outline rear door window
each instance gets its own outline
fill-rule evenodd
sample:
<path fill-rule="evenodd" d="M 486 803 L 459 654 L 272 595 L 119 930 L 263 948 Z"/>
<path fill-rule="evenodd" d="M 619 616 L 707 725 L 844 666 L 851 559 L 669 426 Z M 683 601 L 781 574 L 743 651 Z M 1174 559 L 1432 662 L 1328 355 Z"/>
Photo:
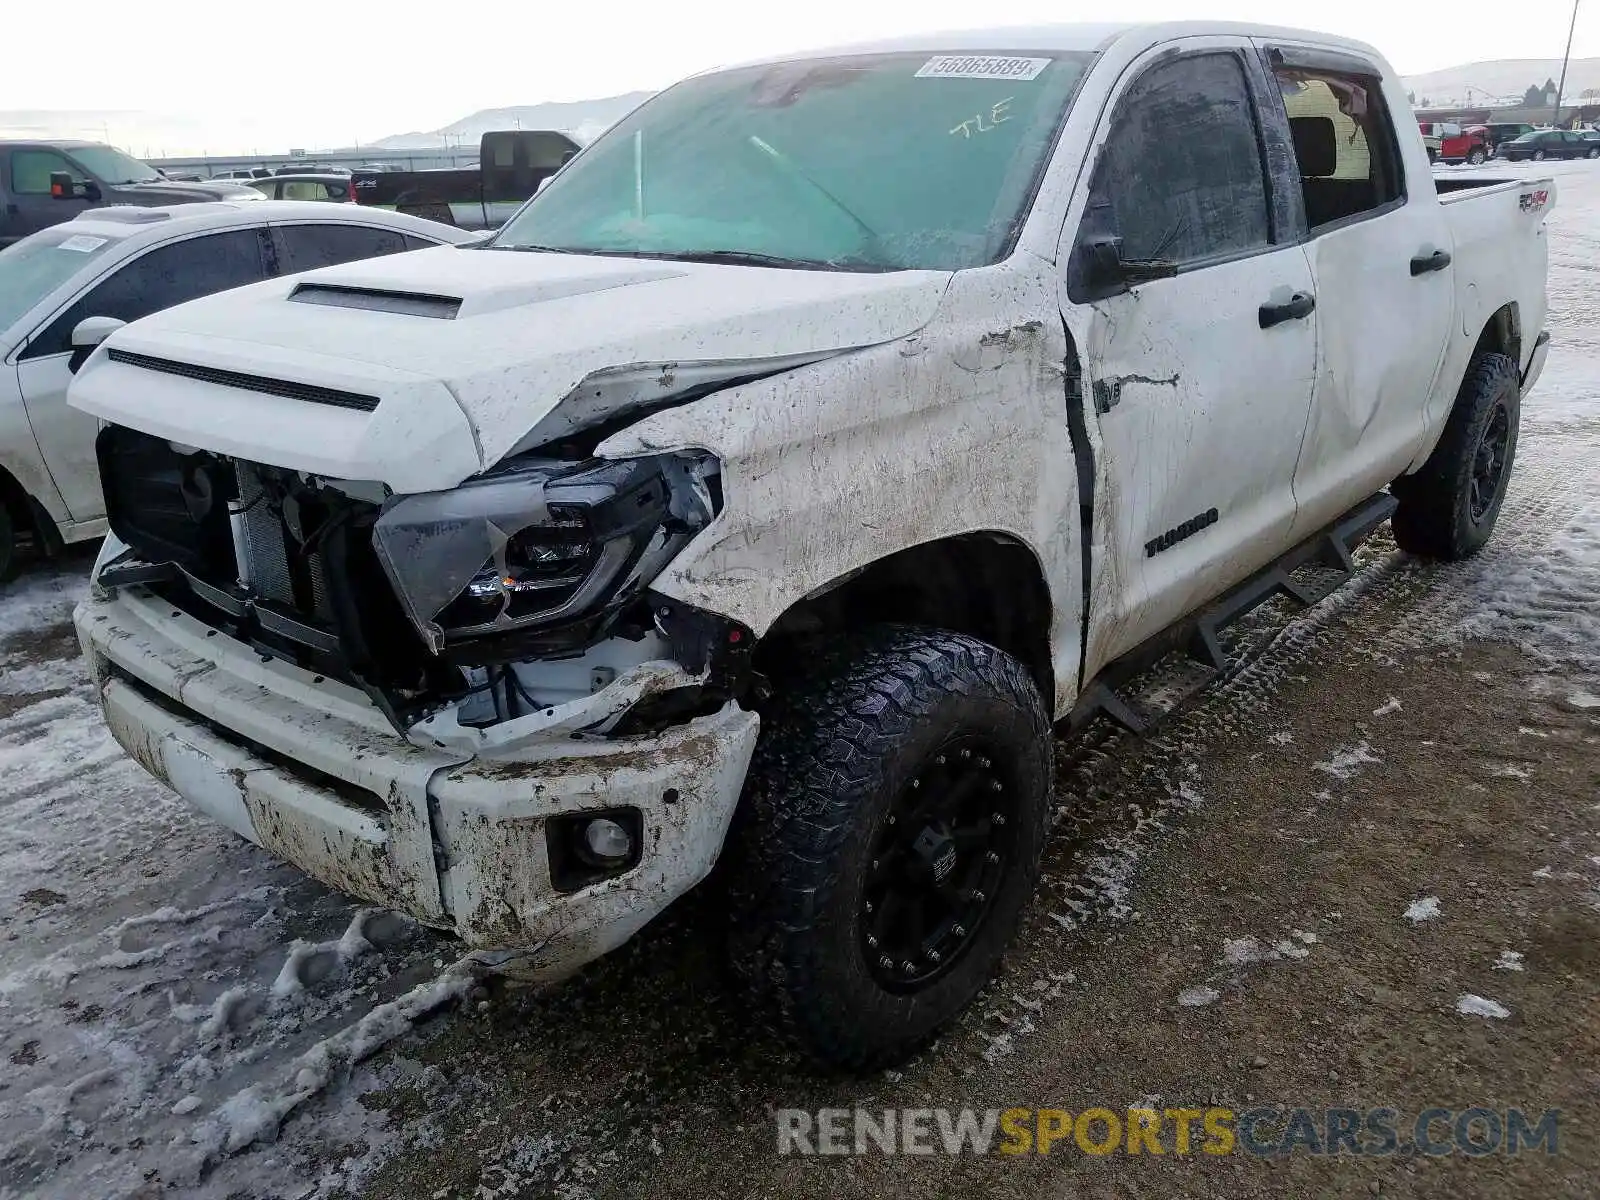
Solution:
<path fill-rule="evenodd" d="M 364 226 L 328 222 L 322 223 L 276 226 L 273 231 L 277 247 L 278 274 L 293 274 L 321 267 L 400 252 L 408 249 L 404 235 L 397 231 Z"/>
<path fill-rule="evenodd" d="M 1382 211 L 1404 198 L 1404 187 L 1397 138 L 1378 77 L 1320 69 L 1306 69 L 1279 65 L 1274 70 L 1288 115 L 1309 226 L 1313 229 Z"/>
<path fill-rule="evenodd" d="M 107 316 L 130 322 L 190 300 L 265 279 L 259 231 L 252 229 L 209 234 L 154 248 L 120 267 L 67 309 L 29 342 L 21 357 L 28 359 L 69 352 L 71 332 L 79 322 L 90 316 Z"/>

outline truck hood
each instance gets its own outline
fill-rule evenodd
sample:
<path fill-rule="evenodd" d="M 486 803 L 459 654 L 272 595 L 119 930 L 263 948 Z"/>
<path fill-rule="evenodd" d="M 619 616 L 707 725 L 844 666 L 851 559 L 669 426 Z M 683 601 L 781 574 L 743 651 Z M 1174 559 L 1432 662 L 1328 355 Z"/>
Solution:
<path fill-rule="evenodd" d="M 150 316 L 116 332 L 73 379 L 69 402 L 104 419 L 221 453 L 334 478 L 382 481 L 398 492 L 443 490 L 495 464 L 510 451 L 622 411 L 869 345 L 909 336 L 932 319 L 949 281 L 949 272 L 852 273 L 444 247 L 328 268 L 227 292 Z"/>

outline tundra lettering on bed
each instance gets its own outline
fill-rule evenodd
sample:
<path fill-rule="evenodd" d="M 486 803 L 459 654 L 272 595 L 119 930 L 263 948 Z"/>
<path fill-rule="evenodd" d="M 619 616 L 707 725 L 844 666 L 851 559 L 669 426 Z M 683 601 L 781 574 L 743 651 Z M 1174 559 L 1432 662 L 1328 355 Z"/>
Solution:
<path fill-rule="evenodd" d="M 236 290 L 140 320 L 110 336 L 74 380 L 71 402 L 105 420 L 98 447 L 112 531 L 76 620 L 112 732 L 138 760 L 211 817 L 336 887 L 454 933 L 522 975 L 551 980 L 620 945 L 719 864 L 728 946 L 761 1011 L 812 1055 L 857 1069 L 905 1057 L 964 1007 L 997 967 L 1034 888 L 1053 810 L 1053 731 L 1104 717 L 1141 731 L 1162 714 L 1176 653 L 1228 670 L 1220 628 L 1268 596 L 1313 604 L 1361 539 L 1387 520 L 1405 550 L 1443 560 L 1474 554 L 1491 535 L 1515 456 L 1520 400 L 1544 366 L 1547 180 L 1434 179 L 1401 82 L 1370 47 L 1316 34 L 1191 22 L 1176 26 L 1012 28 L 822 53 L 703 74 L 657 95 L 583 152 L 485 244 L 396 255 Z"/>

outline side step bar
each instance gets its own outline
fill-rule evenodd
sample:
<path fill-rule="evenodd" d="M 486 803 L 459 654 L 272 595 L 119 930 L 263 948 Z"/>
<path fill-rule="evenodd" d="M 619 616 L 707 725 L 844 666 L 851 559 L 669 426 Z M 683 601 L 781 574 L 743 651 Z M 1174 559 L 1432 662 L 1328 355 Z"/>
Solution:
<path fill-rule="evenodd" d="M 1103 669 L 1087 687 L 1065 724 L 1074 732 L 1101 716 L 1136 734 L 1148 733 L 1166 715 L 1228 671 L 1230 665 L 1220 640 L 1220 632 L 1262 604 L 1280 595 L 1306 608 L 1326 598 L 1354 573 L 1353 551 L 1392 515 L 1398 505 L 1394 497 L 1386 492 L 1376 494 L 1204 608 L 1158 634 Z M 1164 711 L 1154 712 L 1125 693 L 1128 685 L 1175 651 L 1184 654 L 1191 662 L 1181 697 Z M 1314 563 L 1336 575 L 1330 586 L 1309 589 L 1291 578 L 1293 572 Z"/>

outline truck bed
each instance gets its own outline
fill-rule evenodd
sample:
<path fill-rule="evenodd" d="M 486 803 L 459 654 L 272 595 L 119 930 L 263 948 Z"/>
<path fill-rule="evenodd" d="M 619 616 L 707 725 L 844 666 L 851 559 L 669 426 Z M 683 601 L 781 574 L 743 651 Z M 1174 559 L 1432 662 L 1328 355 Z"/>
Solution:
<path fill-rule="evenodd" d="M 1545 188 L 1553 182 L 1552 176 L 1535 179 L 1508 176 L 1454 175 L 1443 177 L 1435 175 L 1435 186 L 1442 203 L 1448 204 L 1470 196 L 1481 195 L 1490 189 L 1537 185 Z"/>

